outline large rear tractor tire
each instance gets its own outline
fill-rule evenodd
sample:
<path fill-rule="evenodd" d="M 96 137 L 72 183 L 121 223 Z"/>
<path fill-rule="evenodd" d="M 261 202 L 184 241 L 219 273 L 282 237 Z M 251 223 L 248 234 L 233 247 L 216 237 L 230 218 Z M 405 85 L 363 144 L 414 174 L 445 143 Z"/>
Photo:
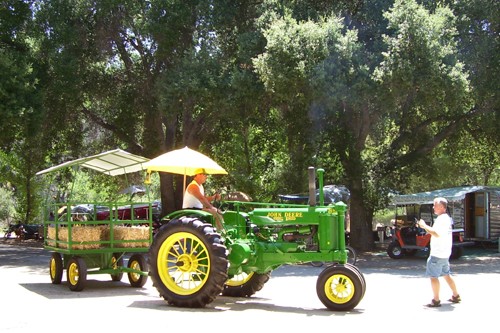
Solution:
<path fill-rule="evenodd" d="M 322 271 L 318 278 L 316 288 L 319 299 L 328 309 L 335 311 L 349 311 L 356 307 L 364 296 L 366 286 L 364 280 L 355 266 L 349 264 L 345 265 L 338 264 L 336 265 L 329 266 Z"/>
<path fill-rule="evenodd" d="M 183 217 L 171 220 L 168 224 L 162 226 L 156 235 L 150 248 L 149 260 L 150 274 L 153 284 L 168 304 L 180 307 L 201 308 L 212 302 L 222 291 L 228 278 L 227 272 L 228 266 L 227 249 L 223 244 L 220 235 L 216 232 L 214 227 L 195 217 Z"/>
<path fill-rule="evenodd" d="M 226 296 L 235 297 L 249 297 L 262 289 L 264 285 L 269 279 L 271 275 L 270 272 L 262 274 L 251 272 L 250 274 L 242 273 L 234 276 L 226 282 L 222 295 Z"/>

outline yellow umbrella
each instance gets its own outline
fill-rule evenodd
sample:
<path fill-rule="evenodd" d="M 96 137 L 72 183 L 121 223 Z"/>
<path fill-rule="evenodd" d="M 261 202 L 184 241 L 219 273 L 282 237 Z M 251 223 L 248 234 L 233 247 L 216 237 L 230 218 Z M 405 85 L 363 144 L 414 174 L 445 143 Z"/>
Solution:
<path fill-rule="evenodd" d="M 171 151 L 154 158 L 143 164 L 149 175 L 153 171 L 165 172 L 184 175 L 184 187 L 185 189 L 186 176 L 191 176 L 195 175 L 196 170 L 203 167 L 205 174 L 228 174 L 226 170 L 225 170 L 213 160 L 207 156 L 189 148 L 187 147 L 180 149 Z"/>

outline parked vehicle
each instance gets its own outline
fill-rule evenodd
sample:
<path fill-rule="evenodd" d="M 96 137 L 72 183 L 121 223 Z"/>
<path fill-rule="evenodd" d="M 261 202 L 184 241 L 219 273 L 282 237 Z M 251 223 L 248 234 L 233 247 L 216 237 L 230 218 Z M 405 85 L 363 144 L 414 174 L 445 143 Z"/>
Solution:
<path fill-rule="evenodd" d="M 434 198 L 439 197 L 445 197 L 448 201 L 448 211 L 454 222 L 454 228 L 463 230 L 463 240 L 470 243 L 496 243 L 500 237 L 500 187 L 488 186 L 462 186 L 460 187 L 445 188 L 432 191 L 408 194 L 397 195 L 392 198 L 392 204 L 396 206 L 396 210 L 403 211 L 405 206 L 415 206 L 415 212 L 418 213 L 421 209 L 418 207 L 423 206 L 422 211 L 426 215 L 423 219 L 427 222 L 432 221 L 432 214 L 426 206 L 432 205 Z M 413 221 L 409 217 L 408 221 Z"/>
<path fill-rule="evenodd" d="M 417 222 L 421 217 L 432 226 L 434 221 L 432 213 L 432 205 L 404 205 L 405 215 L 397 215 L 394 221 L 395 229 L 392 241 L 387 248 L 387 252 L 390 257 L 394 259 L 399 259 L 405 256 L 410 256 L 415 255 L 419 250 L 427 256 L 430 254 L 430 243 L 431 235 L 423 229 L 419 227 Z M 462 255 L 464 246 L 472 245 L 472 243 L 463 241 L 463 228 L 453 228 L 453 242 L 451 259 L 459 259 Z M 401 210 L 403 207 L 399 207 Z"/>
<path fill-rule="evenodd" d="M 22 240 L 33 239 L 38 240 L 43 238 L 43 226 L 39 224 L 26 224 L 19 223 L 15 224 L 9 225 L 4 234 L 4 238 L 10 238 L 14 233 L 17 238 Z"/>

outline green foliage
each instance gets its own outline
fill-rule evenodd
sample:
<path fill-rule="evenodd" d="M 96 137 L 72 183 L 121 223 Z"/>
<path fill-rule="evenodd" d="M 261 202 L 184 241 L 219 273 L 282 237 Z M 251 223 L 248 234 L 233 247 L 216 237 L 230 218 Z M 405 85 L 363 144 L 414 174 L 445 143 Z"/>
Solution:
<path fill-rule="evenodd" d="M 471 107 L 471 98 L 466 72 L 456 56 L 457 52 L 455 38 L 456 34 L 452 12 L 448 8 L 438 7 L 433 14 L 413 1 L 396 1 L 394 7 L 386 15 L 393 33 L 384 37 L 389 50 L 384 54 L 384 59 L 375 71 L 375 77 L 381 85 L 382 90 L 388 92 L 383 100 L 385 105 L 389 107 L 386 120 L 388 124 L 392 123 L 390 132 L 393 137 L 385 152 L 389 157 L 383 164 L 382 173 L 395 172 L 400 168 L 411 167 L 410 173 L 419 172 L 418 166 L 425 167 L 424 161 L 430 157 L 430 152 L 442 142 L 452 136 L 467 117 Z M 401 179 L 403 185 L 408 174 Z"/>
<path fill-rule="evenodd" d="M 307 189 L 307 166 L 324 167 L 327 184 L 347 184 L 352 194 L 354 229 L 370 229 L 373 212 L 386 205 L 387 193 L 439 187 L 446 184 L 482 182 L 492 184 L 498 182 L 499 100 L 497 94 L 499 76 L 498 1 L 425 1 L 405 0 L 357 1 L 248 1 L 118 0 L 99 1 L 83 0 L 19 1 L 4 0 L 0 12 L 0 146 L 2 150 L 2 184 L 12 184 L 19 216 L 30 221 L 40 199 L 41 188 L 49 188 L 46 177 L 36 178 L 34 174 L 45 167 L 117 147 L 151 158 L 184 145 L 208 153 L 229 171 L 229 176 L 210 177 L 210 188 L 230 186 L 263 201 L 272 200 L 280 193 L 302 192 Z M 82 200 L 109 200 L 128 184 L 143 182 L 141 174 L 126 181 L 87 173 L 80 177 L 67 170 L 56 177 L 56 200 L 65 199 L 70 190 Z M 161 194 L 158 178 L 153 191 L 164 200 L 164 208 L 177 209 L 182 195 L 178 177 L 162 177 Z"/>
<path fill-rule="evenodd" d="M 13 195 L 12 189 L 5 187 L 0 187 L 0 221 L 5 225 L 12 223 L 14 218 L 16 214 L 15 205 L 15 199 Z"/>
<path fill-rule="evenodd" d="M 226 177 L 213 177 L 214 179 L 221 178 L 218 182 L 218 187 L 228 188 L 235 191 L 243 191 L 256 200 L 263 201 L 275 200 L 277 194 L 291 190 L 285 181 L 279 182 L 280 177 L 289 166 L 289 157 L 283 152 L 286 141 L 281 125 L 282 120 L 277 110 L 270 110 L 264 121 L 254 118 L 251 125 L 242 122 L 238 128 L 230 131 L 226 130 L 224 140 L 220 141 L 212 148 L 214 152 L 213 156 L 219 157 L 218 162 L 232 172 Z"/>
<path fill-rule="evenodd" d="M 143 172 L 137 172 L 132 174 L 116 176 L 111 176 L 100 173 L 90 169 L 75 167 L 40 176 L 44 182 L 44 203 L 81 202 L 97 203 L 100 202 L 124 202 L 129 201 L 131 197 L 131 193 L 122 193 L 124 190 L 133 185 L 144 186 Z M 159 180 L 157 176 L 152 176 L 153 183 L 150 187 L 151 194 L 153 199 L 158 197 Z M 138 197 L 132 198 L 137 201 Z"/>

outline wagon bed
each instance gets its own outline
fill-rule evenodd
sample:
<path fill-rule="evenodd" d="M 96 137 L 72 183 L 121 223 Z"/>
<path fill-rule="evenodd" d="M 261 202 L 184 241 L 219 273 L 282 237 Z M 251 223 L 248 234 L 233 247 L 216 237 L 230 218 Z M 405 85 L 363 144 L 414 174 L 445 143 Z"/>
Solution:
<path fill-rule="evenodd" d="M 75 291 L 83 291 L 88 274 L 110 274 L 112 281 L 120 281 L 126 272 L 132 287 L 142 287 L 147 280 L 147 262 L 144 254 L 147 253 L 152 242 L 154 217 L 158 214 L 159 204 L 151 202 L 131 202 L 101 202 L 97 203 L 77 202 L 69 202 L 50 204 L 45 207 L 43 220 L 44 232 L 44 248 L 52 252 L 49 268 L 52 284 L 60 284 L 65 269 L 70 290 Z M 113 176 L 143 170 L 142 166 L 148 159 L 118 149 L 64 163 L 36 173 L 39 175 L 77 165 L 89 168 Z M 125 258 L 130 255 L 125 266 Z"/>

